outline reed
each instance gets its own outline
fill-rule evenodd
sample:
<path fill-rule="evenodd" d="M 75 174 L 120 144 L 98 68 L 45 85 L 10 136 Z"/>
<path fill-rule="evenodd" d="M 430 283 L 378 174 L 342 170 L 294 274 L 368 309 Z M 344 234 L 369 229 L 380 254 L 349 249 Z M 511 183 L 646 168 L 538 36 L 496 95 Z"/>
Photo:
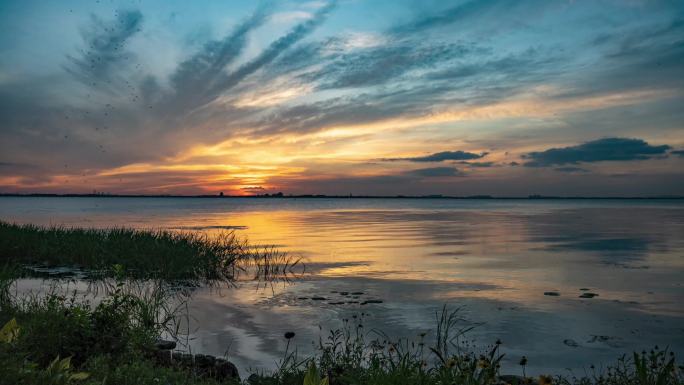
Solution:
<path fill-rule="evenodd" d="M 188 281 L 197 284 L 235 280 L 240 273 L 253 272 L 256 279 L 267 279 L 288 276 L 298 266 L 303 266 L 300 260 L 270 248 L 252 247 L 233 232 L 225 232 L 210 236 L 199 232 L 175 232 L 163 230 L 146 230 L 122 228 L 91 229 L 56 226 L 45 227 L 13 224 L 0 221 L 0 264 L 13 269 L 24 266 L 24 274 L 37 274 L 36 267 L 54 268 L 66 267 L 84 272 L 88 278 L 97 279 L 119 275 L 137 279 L 159 279 L 169 281 Z"/>

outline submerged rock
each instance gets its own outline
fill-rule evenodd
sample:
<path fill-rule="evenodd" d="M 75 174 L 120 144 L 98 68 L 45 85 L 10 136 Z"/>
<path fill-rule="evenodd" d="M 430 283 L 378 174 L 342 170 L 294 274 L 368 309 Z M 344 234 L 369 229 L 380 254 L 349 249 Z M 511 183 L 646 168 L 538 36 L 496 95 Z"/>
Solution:
<path fill-rule="evenodd" d="M 198 354 L 194 355 L 180 352 L 171 352 L 168 350 L 155 350 L 153 354 L 158 365 L 171 368 L 176 367 L 180 367 L 190 369 L 198 376 L 215 378 L 220 381 L 229 380 L 240 381 L 238 369 L 233 363 L 222 358 L 215 357 L 210 355 Z"/>
<path fill-rule="evenodd" d="M 326 300 L 326 298 L 324 297 L 318 296 L 314 296 L 310 298 L 313 300 L 318 301 Z"/>
<path fill-rule="evenodd" d="M 216 362 L 216 358 L 210 355 L 196 354 L 195 357 L 195 366 L 201 368 L 207 368 L 212 367 L 214 366 Z"/>
<path fill-rule="evenodd" d="M 361 302 L 361 305 L 372 304 L 376 304 L 383 303 L 383 301 L 381 300 L 368 300 Z"/>
<path fill-rule="evenodd" d="M 560 293 L 559 293 L 555 291 L 548 291 L 543 293 L 545 294 L 543 295 L 548 296 L 560 296 Z"/>
<path fill-rule="evenodd" d="M 171 350 L 175 349 L 177 345 L 175 341 L 166 340 L 160 339 L 159 339 L 155 341 L 155 348 L 161 350 Z"/>
<path fill-rule="evenodd" d="M 621 340 L 621 338 L 612 336 L 600 335 L 591 335 L 591 339 L 586 342 L 589 343 L 602 343 L 614 348 L 620 347 L 620 343 L 617 341 Z"/>
<path fill-rule="evenodd" d="M 570 347 L 578 347 L 579 345 L 575 340 L 571 339 L 566 339 L 562 342 L 566 345 Z"/>
<path fill-rule="evenodd" d="M 597 296 L 598 296 L 598 294 L 589 292 L 585 292 L 578 297 L 581 298 L 593 298 Z"/>

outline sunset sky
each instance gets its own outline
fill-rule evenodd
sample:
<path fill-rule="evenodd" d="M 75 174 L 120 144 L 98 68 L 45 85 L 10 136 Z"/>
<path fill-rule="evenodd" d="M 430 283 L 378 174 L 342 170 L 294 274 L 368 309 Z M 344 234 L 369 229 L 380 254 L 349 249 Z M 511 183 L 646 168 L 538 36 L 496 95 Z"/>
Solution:
<path fill-rule="evenodd" d="M 421 195 L 425 194 L 523 196 L 531 194 L 617 196 L 684 195 L 684 1 L 620 0 L 593 1 L 513 0 L 448 1 L 442 0 L 236 1 L 109 1 L 5 1 L 0 2 L 0 193 L 66 193 L 175 194 L 320 194 Z"/>

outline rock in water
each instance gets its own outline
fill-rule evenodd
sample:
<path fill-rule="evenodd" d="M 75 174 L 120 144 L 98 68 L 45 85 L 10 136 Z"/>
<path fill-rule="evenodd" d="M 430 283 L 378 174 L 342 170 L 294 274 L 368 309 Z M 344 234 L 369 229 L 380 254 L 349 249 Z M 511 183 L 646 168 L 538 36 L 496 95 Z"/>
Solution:
<path fill-rule="evenodd" d="M 379 304 L 384 302 L 381 300 L 367 300 L 362 302 L 361 301 L 361 305 L 372 304 Z"/>
<path fill-rule="evenodd" d="M 593 298 L 597 296 L 598 296 L 598 294 L 589 292 L 585 292 L 578 297 L 581 298 Z"/>
<path fill-rule="evenodd" d="M 562 342 L 566 345 L 570 347 L 577 347 L 580 345 L 577 342 L 572 339 L 566 339 Z"/>
<path fill-rule="evenodd" d="M 544 295 L 547 296 L 557 296 L 561 295 L 557 292 L 553 291 L 547 291 L 549 292 L 544 292 Z"/>
<path fill-rule="evenodd" d="M 201 368 L 209 368 L 214 366 L 216 362 L 216 358 L 210 355 L 196 354 L 194 360 L 195 358 L 195 366 Z"/>
<path fill-rule="evenodd" d="M 155 345 L 156 349 L 163 350 L 171 350 L 175 349 L 177 345 L 175 341 L 172 341 L 159 339 L 155 341 Z"/>
<path fill-rule="evenodd" d="M 216 378 L 220 380 L 227 379 L 234 379 L 238 381 L 240 380 L 239 373 L 237 368 L 234 364 L 229 361 L 220 358 L 216 358 L 215 367 Z"/>

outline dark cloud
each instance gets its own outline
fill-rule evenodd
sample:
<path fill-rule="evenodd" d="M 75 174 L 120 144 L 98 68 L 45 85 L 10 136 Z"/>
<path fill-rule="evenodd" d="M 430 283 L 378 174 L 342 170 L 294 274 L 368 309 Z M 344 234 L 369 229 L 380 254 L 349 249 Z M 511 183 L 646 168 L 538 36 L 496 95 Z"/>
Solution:
<path fill-rule="evenodd" d="M 528 83 L 533 80 L 539 80 L 559 71 L 552 67 L 563 59 L 557 52 L 550 52 L 537 48 L 530 48 L 522 52 L 499 57 L 490 55 L 470 61 L 461 61 L 448 65 L 441 69 L 427 74 L 425 78 L 433 81 L 444 80 L 465 82 L 475 78 L 480 82 L 499 82 L 503 80 L 515 83 Z M 480 53 L 485 53 L 484 49 L 480 48 Z"/>
<path fill-rule="evenodd" d="M 267 14 L 266 8 L 261 6 L 248 18 L 235 27 L 232 32 L 220 40 L 206 42 L 201 50 L 180 64 L 171 77 L 171 82 L 176 93 L 185 96 L 191 94 L 193 98 L 204 95 L 225 70 L 226 66 L 237 59 L 244 49 L 249 32 L 263 24 Z"/>
<path fill-rule="evenodd" d="M 470 162 L 462 161 L 458 163 L 461 164 L 467 165 L 471 167 L 480 168 L 488 168 L 494 166 L 494 162 Z"/>
<path fill-rule="evenodd" d="M 7 162 L 0 162 L 0 170 L 3 170 L 13 172 L 30 172 L 39 170 L 39 167 L 34 165 L 25 163 Z"/>
<path fill-rule="evenodd" d="M 409 34 L 415 34 L 444 26 L 452 25 L 456 23 L 467 23 L 473 20 L 481 20 L 487 18 L 505 15 L 512 19 L 517 11 L 523 11 L 529 15 L 531 9 L 538 11 L 550 2 L 543 2 L 537 1 L 531 2 L 521 2 L 501 0 L 471 0 L 459 4 L 446 9 L 416 18 L 408 22 L 393 27 L 391 31 L 396 34 L 404 35 Z M 499 18 L 498 23 L 500 26 L 504 21 Z"/>
<path fill-rule="evenodd" d="M 567 173 L 582 173 L 589 172 L 589 170 L 583 168 L 577 167 L 567 166 L 569 167 L 560 167 L 553 169 L 556 171 Z"/>
<path fill-rule="evenodd" d="M 423 177 L 442 177 L 461 176 L 463 175 L 458 169 L 450 167 L 436 167 L 432 168 L 425 168 L 412 170 L 407 172 L 408 175 L 413 175 Z"/>
<path fill-rule="evenodd" d="M 677 150 L 669 152 L 674 155 L 678 155 L 680 157 L 684 157 L 684 150 Z"/>
<path fill-rule="evenodd" d="M 307 80 L 321 82 L 320 89 L 336 89 L 352 87 L 365 87 L 383 84 L 409 72 L 420 69 L 428 69 L 454 57 L 461 57 L 475 51 L 475 47 L 455 44 L 448 44 L 418 45 L 414 42 L 396 42 L 369 49 L 363 49 L 347 53 L 341 54 L 322 69 L 306 76 Z"/>
<path fill-rule="evenodd" d="M 626 32 L 624 28 L 613 28 L 608 32 L 597 37 L 591 45 L 582 49 L 595 51 L 601 56 L 599 64 L 575 77 L 561 80 L 566 84 L 566 91 L 556 97 L 558 98 L 582 96 L 637 89 L 669 89 L 684 87 L 684 77 L 680 76 L 682 69 L 681 64 L 684 60 L 684 8 L 678 6 L 678 10 L 671 10 L 674 19 L 653 25 L 632 28 Z"/>
<path fill-rule="evenodd" d="M 478 154 L 476 153 L 466 152 L 459 150 L 457 151 L 447 151 L 435 153 L 429 155 L 417 157 L 401 158 L 387 158 L 382 160 L 389 161 L 399 161 L 422 162 L 441 162 L 451 160 L 465 160 L 478 159 L 483 157 L 487 155 L 487 152 Z"/>
<path fill-rule="evenodd" d="M 266 189 L 260 186 L 254 186 L 250 187 L 245 187 L 241 188 L 241 190 L 246 192 L 253 193 L 261 193 L 266 191 Z"/>
<path fill-rule="evenodd" d="M 142 14 L 136 10 L 117 11 L 116 19 L 112 21 L 105 21 L 91 14 L 91 22 L 89 26 L 83 28 L 81 33 L 85 46 L 77 56 L 66 56 L 70 63 L 64 68 L 80 81 L 90 86 L 107 89 L 111 87 L 115 77 L 125 67 L 129 64 L 133 54 L 126 50 L 126 44 L 133 35 L 140 31 L 143 18 Z"/>
<path fill-rule="evenodd" d="M 524 165 L 528 167 L 540 167 L 569 164 L 575 164 L 583 162 L 616 161 L 645 160 L 657 155 L 665 154 L 671 146 L 665 145 L 653 146 L 640 139 L 622 138 L 605 138 L 584 143 L 579 145 L 561 148 L 553 148 L 540 152 L 531 152 L 522 157 L 529 160 Z"/>
<path fill-rule="evenodd" d="M 213 88 L 215 92 L 221 92 L 234 86 L 246 77 L 260 69 L 265 65 L 270 63 L 275 59 L 283 52 L 308 35 L 323 22 L 336 5 L 336 1 L 331 1 L 317 11 L 313 17 L 304 22 L 297 25 L 289 32 L 275 41 L 255 58 L 243 65 L 233 72 L 219 80 Z"/>

